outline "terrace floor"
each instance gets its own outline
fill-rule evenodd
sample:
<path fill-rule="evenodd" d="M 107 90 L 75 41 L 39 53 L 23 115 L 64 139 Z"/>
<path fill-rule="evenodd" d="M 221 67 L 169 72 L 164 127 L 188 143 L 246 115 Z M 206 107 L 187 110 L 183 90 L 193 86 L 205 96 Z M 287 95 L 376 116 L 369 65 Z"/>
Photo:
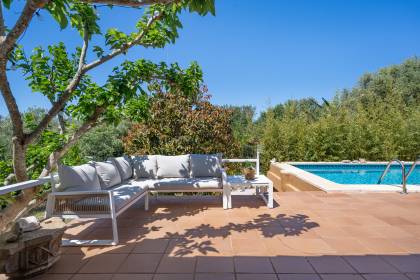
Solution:
<path fill-rule="evenodd" d="M 275 193 L 275 209 L 267 209 L 261 200 L 253 196 L 233 196 L 234 209 L 224 211 L 221 206 L 221 197 L 166 197 L 152 198 L 149 212 L 144 211 L 141 204 L 134 206 L 118 219 L 121 245 L 112 247 L 64 248 L 61 259 L 49 272 L 37 279 L 71 280 L 146 279 L 191 279 L 208 280 L 212 279 L 235 280 L 257 279 L 261 280 L 278 279 L 282 280 L 325 279 L 376 279 L 381 280 L 420 279 L 420 194 L 403 195 L 395 193 L 382 194 L 378 193 L 328 194 L 321 192 Z M 67 230 L 66 237 L 111 239 L 110 221 L 100 220 L 73 221 L 71 228 Z"/>

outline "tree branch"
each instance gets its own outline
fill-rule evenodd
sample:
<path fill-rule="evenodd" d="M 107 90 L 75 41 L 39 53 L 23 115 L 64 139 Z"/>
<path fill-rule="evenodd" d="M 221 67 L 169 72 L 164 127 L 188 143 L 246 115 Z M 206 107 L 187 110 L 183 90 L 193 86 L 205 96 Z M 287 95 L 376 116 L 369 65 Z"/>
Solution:
<path fill-rule="evenodd" d="M 53 105 L 48 112 L 40 122 L 36 128 L 30 133 L 26 135 L 25 139 L 25 143 L 28 144 L 32 143 L 42 132 L 48 125 L 55 116 L 64 108 L 65 104 L 70 98 L 73 92 L 78 85 L 82 77 L 85 72 L 83 68 L 84 68 L 87 50 L 88 48 L 88 33 L 85 29 L 83 43 L 79 59 L 78 68 L 75 74 L 67 87 L 63 93 Z"/>
<path fill-rule="evenodd" d="M 86 121 L 82 126 L 77 129 L 64 146 L 60 149 L 50 154 L 47 164 L 44 168 L 39 177 L 43 177 L 48 176 L 58 162 L 69 150 L 84 134 L 94 127 L 99 118 L 101 114 L 105 112 L 105 107 L 97 107 L 92 115 Z"/>
<path fill-rule="evenodd" d="M 88 71 L 108 61 L 118 55 L 123 53 L 129 49 L 134 46 L 143 38 L 150 27 L 154 22 L 162 17 L 162 13 L 158 13 L 149 18 L 146 26 L 134 40 L 128 43 L 124 46 L 111 52 L 110 54 L 104 56 L 99 59 L 88 64 L 85 64 L 86 53 L 88 45 L 88 38 L 86 30 L 84 33 L 84 42 L 81 53 L 79 61 L 78 69 L 75 75 L 63 93 L 53 105 L 48 112 L 44 117 L 36 128 L 29 134 L 25 138 L 25 144 L 32 143 L 41 133 L 48 125 L 53 118 L 63 109 L 66 103 L 70 98 L 73 92 L 78 85 L 83 75 Z"/>
<path fill-rule="evenodd" d="M 4 39 L 5 34 L 6 30 L 3 14 L 2 7 L 1 3 L 0 6 L 0 41 L 1 43 Z"/>
<path fill-rule="evenodd" d="M 22 142 L 24 134 L 23 129 L 23 122 L 21 116 L 15 97 L 13 96 L 7 76 L 6 68 L 7 60 L 6 58 L 0 58 L 0 90 L 4 99 L 9 112 L 10 117 L 12 122 L 13 136 L 18 138 Z"/>
<path fill-rule="evenodd" d="M 80 2 L 92 4 L 97 4 L 114 5 L 132 7 L 140 7 L 155 4 L 168 4 L 172 2 L 174 2 L 174 0 L 79 0 Z"/>
<path fill-rule="evenodd" d="M 134 40 L 128 43 L 122 47 L 118 49 L 113 50 L 112 52 L 108 54 L 103 56 L 95 61 L 85 65 L 83 70 L 86 72 L 100 65 L 125 52 L 132 47 L 138 44 L 155 21 L 161 18 L 162 14 L 163 13 L 158 13 L 154 15 L 148 20 L 146 27 L 138 35 Z"/>
<path fill-rule="evenodd" d="M 28 0 L 25 5 L 19 17 L 14 26 L 3 41 L 0 44 L 0 53 L 2 57 L 7 57 L 9 53 L 13 48 L 17 40 L 26 29 L 28 26 L 35 12 L 39 9 L 44 7 L 50 0 Z"/>

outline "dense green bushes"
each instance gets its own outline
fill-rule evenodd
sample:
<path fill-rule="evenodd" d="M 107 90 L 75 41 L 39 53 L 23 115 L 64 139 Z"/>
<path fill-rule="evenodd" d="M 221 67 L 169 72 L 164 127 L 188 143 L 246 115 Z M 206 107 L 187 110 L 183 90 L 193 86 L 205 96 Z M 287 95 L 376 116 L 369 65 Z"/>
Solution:
<path fill-rule="evenodd" d="M 239 145 L 233 136 L 233 131 L 231 127 L 232 111 L 222 107 L 211 104 L 207 94 L 201 94 L 192 97 L 175 92 L 173 93 L 159 93 L 153 96 L 150 101 L 150 105 L 149 116 L 142 121 L 131 126 L 126 137 L 124 137 L 124 149 L 127 154 L 159 154 L 174 155 L 188 153 L 222 153 L 227 157 L 231 157 L 237 154 Z"/>
<path fill-rule="evenodd" d="M 420 60 L 416 58 L 407 61 L 401 65 L 385 68 L 373 74 L 364 75 L 357 86 L 350 90 L 345 90 L 341 92 L 330 102 L 324 100 L 323 104 L 318 104 L 314 99 L 307 99 L 286 102 L 268 110 L 258 122 L 263 132 L 262 143 L 264 147 L 263 157 L 266 164 L 270 158 L 275 158 L 279 161 L 333 161 L 364 158 L 371 161 L 386 160 L 397 157 L 404 160 L 413 160 L 415 156 L 420 154 Z"/>

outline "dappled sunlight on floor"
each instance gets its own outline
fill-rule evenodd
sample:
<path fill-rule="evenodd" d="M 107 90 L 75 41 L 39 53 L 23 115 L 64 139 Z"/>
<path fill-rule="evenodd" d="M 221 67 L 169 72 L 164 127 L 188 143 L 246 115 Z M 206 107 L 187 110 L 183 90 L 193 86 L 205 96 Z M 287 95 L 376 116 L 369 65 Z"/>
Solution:
<path fill-rule="evenodd" d="M 420 238 L 420 210 L 420 194 L 401 195 L 397 194 L 328 194 L 320 192 L 275 193 L 276 207 L 270 210 L 258 198 L 251 196 L 233 197 L 235 208 L 223 211 L 220 197 L 162 197 L 150 199 L 150 211 L 144 211 L 141 204 L 132 207 L 118 219 L 120 245 L 105 247 L 63 247 L 61 260 L 47 274 L 38 279 L 258 279 L 420 279 Z M 65 238 L 111 239 L 111 225 L 109 220 L 72 221 Z"/>

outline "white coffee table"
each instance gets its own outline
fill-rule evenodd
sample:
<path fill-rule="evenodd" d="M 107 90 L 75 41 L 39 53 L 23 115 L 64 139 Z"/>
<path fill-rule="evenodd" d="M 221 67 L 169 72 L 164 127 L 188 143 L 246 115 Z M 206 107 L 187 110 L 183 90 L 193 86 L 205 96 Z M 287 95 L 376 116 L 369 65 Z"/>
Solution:
<path fill-rule="evenodd" d="M 268 208 L 273 208 L 273 185 L 272 181 L 263 175 L 258 175 L 255 179 L 251 180 L 246 180 L 244 176 L 240 175 L 234 175 L 232 176 L 227 176 L 228 194 L 227 193 L 228 199 L 228 208 L 232 208 L 232 203 L 231 194 L 232 190 L 239 190 L 254 189 L 256 190 L 256 194 L 261 196 L 266 203 Z"/>

